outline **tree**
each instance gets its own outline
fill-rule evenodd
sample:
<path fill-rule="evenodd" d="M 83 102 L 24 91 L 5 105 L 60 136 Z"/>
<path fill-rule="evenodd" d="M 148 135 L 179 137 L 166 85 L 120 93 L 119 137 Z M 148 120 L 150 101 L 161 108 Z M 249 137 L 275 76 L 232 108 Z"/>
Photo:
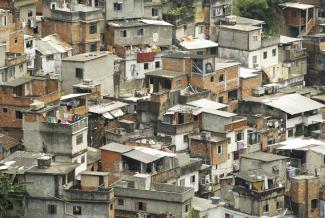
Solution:
<path fill-rule="evenodd" d="M 267 30 L 273 32 L 277 30 L 277 27 L 279 23 L 280 13 L 281 13 L 278 5 L 281 3 L 288 1 L 286 0 L 235 0 L 234 6 L 234 13 L 240 16 L 265 21 L 267 25 Z"/>
<path fill-rule="evenodd" d="M 16 211 L 14 212 L 20 213 L 21 211 L 21 207 L 22 207 L 20 203 L 22 199 L 19 199 L 19 197 L 17 197 L 17 193 L 21 193 L 24 189 L 24 184 L 18 184 L 14 182 L 15 176 L 17 175 L 11 175 L 0 172 L 0 218 L 6 217 L 6 213 L 8 209 L 12 207 L 16 209 Z"/>

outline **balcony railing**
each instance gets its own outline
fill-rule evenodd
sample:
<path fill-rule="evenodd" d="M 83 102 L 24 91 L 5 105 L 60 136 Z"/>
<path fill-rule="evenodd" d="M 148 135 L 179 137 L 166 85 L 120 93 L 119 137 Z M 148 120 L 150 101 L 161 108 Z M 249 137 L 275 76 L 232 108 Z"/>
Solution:
<path fill-rule="evenodd" d="M 192 132 L 194 127 L 193 122 L 186 123 L 182 124 L 175 124 L 175 125 L 167 123 L 161 122 L 159 122 L 158 127 L 158 132 L 163 133 L 170 135 L 175 135 L 180 134 Z"/>
<path fill-rule="evenodd" d="M 51 132 L 67 134 L 73 134 L 76 132 L 85 128 L 88 128 L 88 117 L 84 117 L 74 122 L 66 124 L 58 123 L 41 122 L 40 125 L 40 131 L 47 132 Z"/>
<path fill-rule="evenodd" d="M 301 49 L 295 49 L 287 50 L 286 53 L 286 58 L 289 60 L 293 60 L 305 57 L 307 56 L 307 53 L 305 48 Z"/>

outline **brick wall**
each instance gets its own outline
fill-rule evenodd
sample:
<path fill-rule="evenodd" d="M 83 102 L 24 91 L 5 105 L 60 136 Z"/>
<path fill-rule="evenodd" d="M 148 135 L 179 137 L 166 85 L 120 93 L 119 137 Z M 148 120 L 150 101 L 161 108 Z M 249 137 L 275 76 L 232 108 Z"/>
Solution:
<path fill-rule="evenodd" d="M 192 60 L 190 59 L 180 59 L 164 57 L 162 59 L 162 66 L 163 70 L 166 70 L 180 72 L 188 72 L 188 73 L 192 72 Z"/>
<path fill-rule="evenodd" d="M 101 163 L 102 171 L 107 172 L 114 173 L 118 173 L 120 172 L 119 168 L 121 159 L 121 154 L 114 152 L 105 150 L 101 150 Z"/>
<path fill-rule="evenodd" d="M 241 99 L 248 97 L 253 95 L 253 89 L 258 87 L 262 85 L 262 75 L 258 75 L 260 76 L 250 77 L 252 78 L 241 79 L 241 92 L 240 90 L 241 95 Z"/>
<path fill-rule="evenodd" d="M 227 148 L 227 141 L 222 142 L 218 143 L 211 143 L 211 152 L 209 146 L 205 141 L 191 139 L 191 156 L 195 157 L 208 158 L 208 160 L 211 156 L 212 163 L 209 165 L 213 165 L 220 164 L 226 161 L 228 157 Z M 218 154 L 218 152 L 217 148 L 220 144 L 223 148 L 223 151 L 221 155 Z"/>

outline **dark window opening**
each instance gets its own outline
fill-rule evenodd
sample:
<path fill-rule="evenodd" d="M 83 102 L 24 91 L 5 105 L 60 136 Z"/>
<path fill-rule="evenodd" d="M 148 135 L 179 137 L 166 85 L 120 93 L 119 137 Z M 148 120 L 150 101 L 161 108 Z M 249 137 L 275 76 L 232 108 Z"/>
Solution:
<path fill-rule="evenodd" d="M 97 23 L 91 23 L 89 27 L 89 32 L 90 34 L 94 34 L 97 33 Z"/>
<path fill-rule="evenodd" d="M 120 199 L 119 197 L 118 201 L 118 205 L 123 206 L 124 204 L 124 199 Z"/>
<path fill-rule="evenodd" d="M 219 76 L 219 82 L 223 82 L 224 80 L 224 75 L 223 74 Z"/>
<path fill-rule="evenodd" d="M 142 202 L 138 202 L 138 210 L 146 211 L 146 203 Z"/>
<path fill-rule="evenodd" d="M 81 207 L 82 206 L 73 206 L 73 215 L 81 215 L 82 214 Z"/>
<path fill-rule="evenodd" d="M 155 63 L 155 68 L 160 68 L 160 63 L 161 62 L 157 61 Z"/>
<path fill-rule="evenodd" d="M 144 68 L 145 70 L 149 69 L 149 64 L 148 63 L 144 63 Z"/>
<path fill-rule="evenodd" d="M 48 205 L 48 213 L 51 214 L 56 214 L 57 210 L 57 206 L 55 205 Z"/>
<path fill-rule="evenodd" d="M 83 79 L 83 69 L 79 68 L 76 68 L 75 71 L 75 77 L 79 79 Z"/>
<path fill-rule="evenodd" d="M 318 208 L 318 199 L 314 199 L 312 200 L 311 201 L 311 205 L 312 209 L 314 209 Z"/>
<path fill-rule="evenodd" d="M 228 98 L 230 101 L 233 100 L 237 100 L 238 98 L 238 90 L 232 90 L 234 91 L 229 91 L 228 94 Z"/>
<path fill-rule="evenodd" d="M 23 115 L 21 111 L 16 111 L 15 114 L 16 119 L 22 119 L 23 117 Z"/>
<path fill-rule="evenodd" d="M 113 4 L 114 10 L 120 11 L 118 10 L 122 10 L 122 3 L 120 2 L 116 2 Z"/>

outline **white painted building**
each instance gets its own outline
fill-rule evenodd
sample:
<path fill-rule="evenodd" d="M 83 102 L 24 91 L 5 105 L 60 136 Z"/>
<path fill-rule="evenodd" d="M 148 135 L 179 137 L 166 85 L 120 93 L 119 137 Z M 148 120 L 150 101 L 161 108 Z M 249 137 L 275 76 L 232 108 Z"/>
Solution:
<path fill-rule="evenodd" d="M 27 69 L 29 70 L 33 70 L 35 66 L 35 62 L 34 64 L 36 51 L 35 42 L 35 38 L 32 36 L 25 34 L 24 35 L 24 52 L 27 56 L 28 60 L 27 65 Z"/>
<path fill-rule="evenodd" d="M 58 35 L 54 34 L 53 35 L 49 35 L 43 38 L 38 39 L 35 41 L 36 47 L 35 73 L 38 75 L 44 75 L 53 74 L 57 75 L 61 78 L 62 68 L 62 59 L 66 57 L 70 57 L 72 54 L 72 47 L 61 39 Z"/>

